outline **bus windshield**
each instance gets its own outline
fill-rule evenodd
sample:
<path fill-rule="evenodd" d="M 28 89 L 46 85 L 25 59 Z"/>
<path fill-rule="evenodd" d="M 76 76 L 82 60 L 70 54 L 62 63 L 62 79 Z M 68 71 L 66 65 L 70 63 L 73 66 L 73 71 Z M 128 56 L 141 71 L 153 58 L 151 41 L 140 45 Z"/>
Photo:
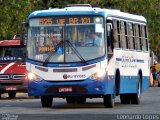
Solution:
<path fill-rule="evenodd" d="M 8 46 L 2 47 L 1 45 L 0 50 L 0 62 L 15 61 L 24 61 L 26 56 L 26 47 L 12 46 Z"/>
<path fill-rule="evenodd" d="M 28 57 L 31 59 L 38 61 L 45 62 L 45 61 L 50 62 L 80 62 L 98 58 L 104 56 L 105 52 L 104 41 L 104 32 L 103 19 L 102 17 L 82 16 L 76 16 L 68 17 L 58 16 L 60 17 L 42 18 L 38 18 L 30 19 L 29 23 L 28 40 L 27 46 L 28 52 Z"/>

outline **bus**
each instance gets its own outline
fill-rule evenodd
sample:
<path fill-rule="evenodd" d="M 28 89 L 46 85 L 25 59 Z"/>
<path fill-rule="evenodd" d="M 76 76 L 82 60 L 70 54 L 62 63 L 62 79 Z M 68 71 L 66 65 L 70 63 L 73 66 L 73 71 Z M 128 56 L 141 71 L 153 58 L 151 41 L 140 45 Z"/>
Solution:
<path fill-rule="evenodd" d="M 16 97 L 16 93 L 19 92 L 27 93 L 27 80 L 25 80 L 26 68 L 25 62 L 26 52 L 26 46 L 20 44 L 20 39 L 18 39 L 18 35 L 15 35 L 13 39 L 11 40 L 4 40 L 0 41 L 0 97 L 1 99 L 1 94 L 8 93 L 9 98 L 14 98 Z"/>
<path fill-rule="evenodd" d="M 21 26 L 22 28 L 27 28 L 27 49 L 28 57 L 26 61 L 27 76 L 29 81 L 28 88 L 28 92 L 29 96 L 41 96 L 41 101 L 42 107 L 51 107 L 53 98 L 57 97 L 66 99 L 66 103 L 85 103 L 87 98 L 102 98 L 103 100 L 104 107 L 109 108 L 114 107 L 115 101 L 115 97 L 119 96 L 122 104 L 139 104 L 142 92 L 148 89 L 149 83 L 149 72 L 150 64 L 147 27 L 147 21 L 143 16 L 135 15 L 116 10 L 92 7 L 90 4 L 71 4 L 61 8 L 51 8 L 47 10 L 41 10 L 32 12 L 28 17 L 28 22 L 23 22 Z M 95 33 L 99 40 L 95 37 L 91 40 L 89 37 L 91 33 Z M 100 44 L 94 45 L 94 41 Z M 87 41 L 90 39 L 90 42 Z"/>

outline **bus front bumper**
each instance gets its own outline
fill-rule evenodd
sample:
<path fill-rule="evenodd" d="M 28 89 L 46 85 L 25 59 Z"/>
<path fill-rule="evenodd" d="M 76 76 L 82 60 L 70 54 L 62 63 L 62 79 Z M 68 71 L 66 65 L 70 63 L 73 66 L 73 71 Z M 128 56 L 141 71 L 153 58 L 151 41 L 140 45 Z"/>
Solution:
<path fill-rule="evenodd" d="M 100 81 L 88 80 L 76 81 L 58 82 L 53 82 L 43 80 L 41 81 L 37 81 L 39 82 L 33 81 L 29 81 L 28 92 L 29 96 L 42 96 L 49 95 L 54 97 L 58 97 L 75 96 L 96 96 L 103 95 L 109 93 L 113 93 L 113 82 L 109 82 L 106 80 Z M 109 87 L 112 89 L 105 89 Z"/>

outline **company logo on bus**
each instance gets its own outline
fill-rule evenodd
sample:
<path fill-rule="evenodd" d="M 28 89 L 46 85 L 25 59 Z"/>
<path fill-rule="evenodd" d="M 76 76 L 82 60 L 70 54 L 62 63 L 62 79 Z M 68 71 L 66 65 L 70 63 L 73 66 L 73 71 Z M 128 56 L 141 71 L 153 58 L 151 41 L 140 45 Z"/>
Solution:
<path fill-rule="evenodd" d="M 65 79 L 71 79 L 84 78 L 87 76 L 83 75 L 70 75 L 64 74 L 63 77 Z"/>

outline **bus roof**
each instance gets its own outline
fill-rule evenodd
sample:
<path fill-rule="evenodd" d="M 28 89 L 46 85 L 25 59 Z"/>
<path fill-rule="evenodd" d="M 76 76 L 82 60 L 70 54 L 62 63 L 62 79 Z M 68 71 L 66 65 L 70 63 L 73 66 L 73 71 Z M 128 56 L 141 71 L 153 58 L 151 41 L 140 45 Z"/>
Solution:
<path fill-rule="evenodd" d="M 123 12 L 119 11 L 121 10 L 109 9 L 101 8 L 86 6 L 74 6 L 72 7 L 68 6 L 70 7 L 60 8 L 50 8 L 47 10 L 39 10 L 31 13 L 28 18 L 31 19 L 29 18 L 39 17 L 59 15 L 103 15 L 105 17 L 116 17 L 121 18 L 130 19 L 143 22 L 146 22 L 146 20 L 143 16 L 131 14 Z"/>

